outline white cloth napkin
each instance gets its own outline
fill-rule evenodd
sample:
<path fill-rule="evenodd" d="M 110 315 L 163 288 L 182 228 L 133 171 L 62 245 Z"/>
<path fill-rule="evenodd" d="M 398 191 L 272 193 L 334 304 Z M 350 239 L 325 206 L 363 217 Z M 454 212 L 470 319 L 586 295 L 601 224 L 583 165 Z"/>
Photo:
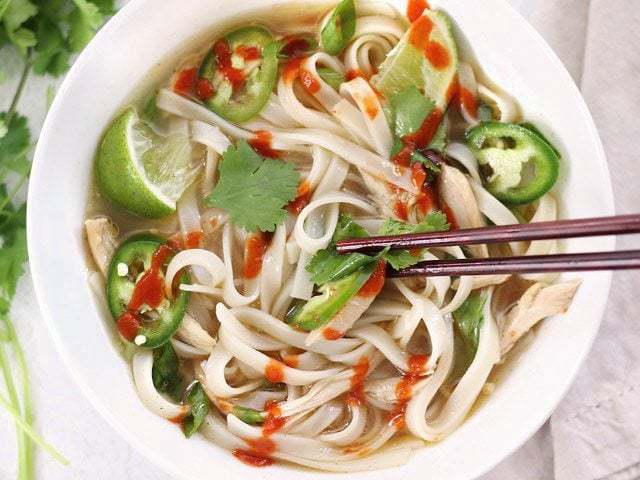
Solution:
<path fill-rule="evenodd" d="M 640 290 L 640 275 L 633 273 L 616 274 L 607 315 L 593 350 L 572 389 L 548 423 L 518 451 L 481 480 L 630 480 L 640 478 L 640 306 L 635 300 Z M 560 56 L 582 89 L 599 128 L 609 158 L 618 212 L 628 213 L 640 210 L 640 123 L 636 118 L 640 108 L 640 0 L 510 0 L 537 28 Z M 69 467 L 61 467 L 45 454 L 38 453 L 37 478 L 52 480 L 128 480 L 172 480 L 136 452 L 100 418 L 69 377 L 52 345 L 35 301 L 29 275 L 21 281 L 12 314 L 28 356 L 39 430 L 72 461 Z M 37 132 L 44 117 L 47 87 L 53 81 L 34 77 L 29 80 L 29 92 L 20 103 L 19 110 L 28 116 L 33 131 Z M 15 444 L 13 427 L 7 416 L 0 413 L 0 479 L 15 479 Z M 17 80 L 14 76 L 0 87 L 0 108 L 8 104 Z M 0 55 L 0 63 L 8 72 L 19 71 L 18 58 Z M 620 240 L 619 248 L 633 248 L 634 239 Z"/>
<path fill-rule="evenodd" d="M 640 335 L 638 295 L 640 291 L 640 274 L 633 272 L 615 273 L 608 309 L 594 347 L 571 390 L 545 426 L 521 449 L 483 478 L 487 480 L 517 479 L 522 480 L 628 480 L 640 478 Z M 640 210 L 640 87 L 640 2 L 636 0 L 511 0 L 529 19 L 556 51 L 580 86 L 598 127 L 608 156 L 618 213 L 634 213 Z M 639 248 L 638 238 L 620 237 L 618 249 Z M 579 159 L 572 159 L 575 166 L 579 169 Z"/>

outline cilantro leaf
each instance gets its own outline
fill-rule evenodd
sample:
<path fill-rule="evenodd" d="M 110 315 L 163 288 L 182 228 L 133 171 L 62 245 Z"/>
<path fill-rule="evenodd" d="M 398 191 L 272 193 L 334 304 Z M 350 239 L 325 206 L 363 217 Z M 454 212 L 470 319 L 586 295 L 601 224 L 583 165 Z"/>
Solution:
<path fill-rule="evenodd" d="M 19 115 L 15 115 L 11 118 L 10 125 L 6 125 L 6 130 L 5 135 L 0 138 L 0 181 L 3 181 L 9 171 L 13 171 L 25 175 L 29 172 L 30 164 L 27 158 L 27 154 L 31 146 L 30 132 L 28 127 L 26 118 Z M 6 113 L 0 113 L 0 123 L 6 124 Z"/>
<path fill-rule="evenodd" d="M 379 235 L 397 235 L 417 233 L 425 233 L 441 231 L 447 231 L 450 227 L 446 216 L 443 212 L 437 211 L 436 212 L 432 212 L 425 216 L 421 222 L 417 224 L 411 224 L 391 219 L 387 219 L 380 228 Z"/>
<path fill-rule="evenodd" d="M 97 6 L 102 14 L 106 16 L 114 14 L 116 11 L 115 0 L 91 0 L 91 2 Z"/>
<path fill-rule="evenodd" d="M 381 227 L 379 235 L 396 235 L 416 233 L 424 233 L 449 230 L 449 226 L 446 216 L 441 212 L 432 212 L 426 216 L 419 224 L 411 224 L 391 219 L 387 219 Z M 408 250 L 391 250 L 386 253 L 385 257 L 389 263 L 394 269 L 398 270 L 412 266 L 420 262 L 422 258 L 422 250 L 415 253 Z"/>
<path fill-rule="evenodd" d="M 421 261 L 421 255 L 419 254 L 415 255 L 407 250 L 390 250 L 384 254 L 384 257 L 394 270 L 400 270 L 415 265 Z"/>
<path fill-rule="evenodd" d="M 264 159 L 253 150 L 246 141 L 242 140 L 225 152 L 219 167 L 220 180 L 206 200 L 207 205 L 225 210 L 235 224 L 250 232 L 259 230 L 272 232 L 285 220 L 287 212 L 283 207 L 296 197 L 299 180 L 299 175 L 292 164 L 278 160 Z"/>
<path fill-rule="evenodd" d="M 395 135 L 400 138 L 413 133 L 419 129 L 426 118 L 435 107 L 435 103 L 430 99 L 424 96 L 414 85 L 392 96 L 391 104 L 395 114 Z"/>
<path fill-rule="evenodd" d="M 426 97 L 415 86 L 411 86 L 391 97 L 391 124 L 396 138 L 391 154 L 396 154 L 402 149 L 403 145 L 402 138 L 418 131 L 427 117 L 431 114 L 435 107 L 435 103 L 430 98 Z M 445 122 L 441 122 L 433 138 L 427 148 L 441 152 L 445 149 L 447 130 Z M 417 151 L 413 151 L 411 157 L 411 163 L 420 162 L 427 164 L 424 160 L 428 160 Z"/>
<path fill-rule="evenodd" d="M 5 6 L 4 13 L 0 18 L 5 28 L 5 33 L 9 41 L 14 44 L 19 51 L 24 55 L 28 49 L 36 44 L 36 39 L 34 31 L 24 25 L 32 18 L 38 14 L 38 7 L 28 0 L 11 0 Z"/>
<path fill-rule="evenodd" d="M 332 241 L 326 249 L 320 250 L 313 256 L 305 268 L 311 275 L 311 279 L 315 284 L 320 285 L 343 278 L 357 270 L 377 261 L 378 257 L 385 259 L 394 269 L 398 270 L 417 264 L 422 258 L 421 252 L 415 254 L 407 250 L 383 250 L 378 256 L 374 257 L 359 253 L 354 253 L 342 255 L 338 254 L 335 246 L 338 241 L 350 238 L 364 238 L 370 235 L 348 215 L 342 214 L 339 219 Z M 434 212 L 429 214 L 419 224 L 409 224 L 391 219 L 387 219 L 383 224 L 379 232 L 380 235 L 389 235 L 446 231 L 449 227 L 446 216 L 441 212 Z"/>
<path fill-rule="evenodd" d="M 187 397 L 187 402 L 191 408 L 189 414 L 184 419 L 182 425 L 184 434 L 188 438 L 198 431 L 198 430 L 204 421 L 210 409 L 210 402 L 203 388 L 198 381 L 191 389 Z"/>
<path fill-rule="evenodd" d="M 233 408 L 232 413 L 241 420 L 246 423 L 252 425 L 256 425 L 264 423 L 264 417 L 262 412 L 251 408 L 235 405 Z"/>
<path fill-rule="evenodd" d="M 446 147 L 447 133 L 446 123 L 443 121 L 439 126 L 434 137 L 428 147 L 428 149 L 434 150 L 438 152 L 444 152 Z"/>
<path fill-rule="evenodd" d="M 441 171 L 440 165 L 427 156 L 428 154 L 426 151 L 424 154 L 418 151 L 413 151 L 411 158 L 411 164 L 418 162 L 425 166 L 429 174 L 433 176 L 439 175 Z"/>
<path fill-rule="evenodd" d="M 351 238 L 365 238 L 369 236 L 368 232 L 363 227 L 356 223 L 350 215 L 345 214 L 341 214 L 338 221 L 332 240 L 334 244 L 339 241 Z"/>
<path fill-rule="evenodd" d="M 23 56 L 32 51 L 33 72 L 40 75 L 49 74 L 59 77 L 69 69 L 71 55 L 80 51 L 93 36 L 104 22 L 106 16 L 111 15 L 115 10 L 114 0 L 0 0 L 0 48 L 6 44 L 13 45 Z"/>
<path fill-rule="evenodd" d="M 2 248 L 0 248 L 0 292 L 2 299 L 9 303 L 14 296 L 18 282 L 24 271 L 24 264 L 27 259 L 27 251 L 26 228 L 20 226 L 5 233 L 0 236 L 2 240 Z"/>
<path fill-rule="evenodd" d="M 48 17 L 41 15 L 37 20 L 36 34 L 38 42 L 35 48 L 35 56 L 33 65 L 33 69 L 36 74 L 43 75 L 48 73 L 54 76 L 59 76 L 66 72 L 69 67 L 70 56 L 63 33 L 59 25 Z"/>
<path fill-rule="evenodd" d="M 338 254 L 335 246 L 338 241 L 350 238 L 364 238 L 370 236 L 361 226 L 356 223 L 350 215 L 342 214 L 340 216 L 330 244 L 326 249 L 319 250 L 311 259 L 305 268 L 311 275 L 311 280 L 318 285 L 322 285 L 345 277 L 362 267 L 368 265 L 376 260 L 375 258 L 370 256 L 359 253 L 355 253 L 342 255 Z"/>
<path fill-rule="evenodd" d="M 104 21 L 104 17 L 97 5 L 86 0 L 73 0 L 76 6 L 69 17 L 69 36 L 68 40 L 72 52 L 80 52 L 93 37 Z"/>

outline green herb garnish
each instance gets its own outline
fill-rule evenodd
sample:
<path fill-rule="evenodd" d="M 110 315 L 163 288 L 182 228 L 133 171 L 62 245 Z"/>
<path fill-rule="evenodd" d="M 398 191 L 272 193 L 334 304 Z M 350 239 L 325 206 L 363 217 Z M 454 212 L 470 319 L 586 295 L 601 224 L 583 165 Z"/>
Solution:
<path fill-rule="evenodd" d="M 25 220 L 26 203 L 18 199 L 30 172 L 29 154 L 33 143 L 25 118 L 17 112 L 17 106 L 27 83 L 30 72 L 59 76 L 67 72 L 72 54 L 79 52 L 91 38 L 104 21 L 114 10 L 114 0 L 0 0 L 0 51 L 15 50 L 24 58 L 24 66 L 13 99 L 5 112 L 0 114 L 0 364 L 6 388 L 6 397 L 0 394 L 0 404 L 14 419 L 17 432 L 18 454 L 17 479 L 32 480 L 34 476 L 33 444 L 38 445 L 59 462 L 66 465 L 68 461 L 33 430 L 33 410 L 29 382 L 29 375 L 24 353 L 9 315 L 11 305 L 27 256 Z M 7 77 L 7 72 L 2 70 L 3 65 L 0 69 L 0 82 Z M 14 380 L 14 371 L 18 378 Z"/>
<path fill-rule="evenodd" d="M 182 422 L 182 426 L 184 434 L 188 438 L 198 431 L 205 419 L 210 409 L 210 401 L 200 383 L 196 382 L 189 391 L 186 401 L 191 407 L 189 412 Z"/>
<path fill-rule="evenodd" d="M 271 232 L 286 219 L 287 211 L 283 208 L 296 197 L 300 177 L 293 164 L 277 160 L 263 158 L 254 151 L 246 141 L 242 140 L 225 152 L 219 167 L 220 179 L 212 192 L 206 199 L 206 204 L 225 210 L 235 224 L 250 232 L 258 231 Z"/>

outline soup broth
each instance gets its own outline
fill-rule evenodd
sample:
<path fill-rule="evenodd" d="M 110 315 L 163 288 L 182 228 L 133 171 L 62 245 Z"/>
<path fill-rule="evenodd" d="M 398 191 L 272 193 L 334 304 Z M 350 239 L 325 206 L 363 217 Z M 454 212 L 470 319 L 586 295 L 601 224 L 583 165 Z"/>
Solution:
<path fill-rule="evenodd" d="M 516 101 L 484 78 L 473 61 L 460 57 L 450 16 L 414 0 L 404 13 L 383 2 L 344 0 L 337 5 L 295 5 L 272 12 L 259 11 L 218 29 L 171 63 L 174 71 L 151 81 L 106 129 L 96 157 L 96 184 L 88 202 L 85 229 L 97 294 L 106 298 L 115 334 L 127 350 L 136 389 L 146 408 L 177 425 L 188 438 L 196 433 L 229 450 L 240 461 L 260 468 L 279 461 L 328 471 L 347 472 L 396 466 L 407 462 L 416 447 L 443 439 L 462 423 L 482 395 L 491 392 L 494 366 L 509 359 L 510 348 L 542 318 L 566 311 L 578 286 L 547 275 L 387 279 L 384 272 L 435 259 L 548 254 L 559 248 L 554 241 L 470 247 L 339 255 L 334 243 L 342 239 L 375 235 L 430 232 L 557 219 L 557 202 L 549 192 L 557 178 L 560 156 L 548 140 L 520 115 Z"/>

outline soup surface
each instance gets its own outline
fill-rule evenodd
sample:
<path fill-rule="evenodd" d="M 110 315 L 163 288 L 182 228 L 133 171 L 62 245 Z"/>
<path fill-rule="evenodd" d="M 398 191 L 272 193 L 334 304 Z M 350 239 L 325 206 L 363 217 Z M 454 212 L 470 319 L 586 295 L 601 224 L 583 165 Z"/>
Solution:
<path fill-rule="evenodd" d="M 559 250 L 555 241 L 431 249 L 382 251 L 374 255 L 336 253 L 335 243 L 341 239 L 555 220 L 558 204 L 550 192 L 558 177 L 560 155 L 542 133 L 520 116 L 516 100 L 484 78 L 472 60 L 461 57 L 451 18 L 443 11 L 431 8 L 422 0 L 412 0 L 404 13 L 383 2 L 344 0 L 331 9 L 285 9 L 265 19 L 238 23 L 177 62 L 174 73 L 134 105 L 127 106 L 106 130 L 95 160 L 96 184 L 85 222 L 93 288 L 107 301 L 142 403 L 154 413 L 176 424 L 188 438 L 198 432 L 249 465 L 261 467 L 279 461 L 330 471 L 346 472 L 392 467 L 409 461 L 412 450 L 450 435 L 465 419 L 480 397 L 493 391 L 490 376 L 496 365 L 508 359 L 510 350 L 540 319 L 566 311 L 579 283 L 558 283 L 554 275 L 540 275 L 387 279 L 384 273 L 435 259 L 548 254 Z"/>

